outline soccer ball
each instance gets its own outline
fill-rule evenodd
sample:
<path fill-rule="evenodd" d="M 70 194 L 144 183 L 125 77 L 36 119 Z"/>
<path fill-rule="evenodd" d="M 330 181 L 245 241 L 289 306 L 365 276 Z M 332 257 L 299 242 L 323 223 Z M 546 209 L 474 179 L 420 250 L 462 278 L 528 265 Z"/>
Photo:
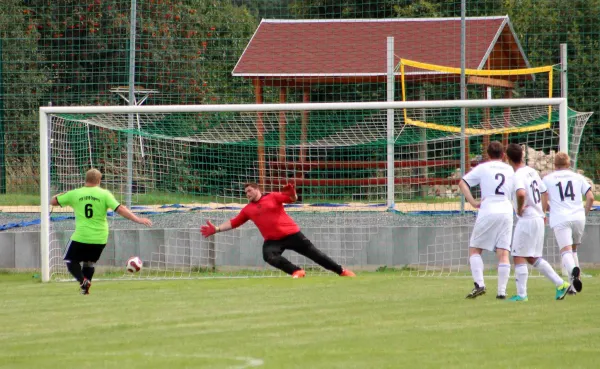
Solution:
<path fill-rule="evenodd" d="M 136 256 L 132 256 L 134 257 L 131 257 L 127 260 L 126 269 L 128 272 L 133 273 L 140 271 L 142 268 L 143 264 L 142 260 L 138 257 Z"/>

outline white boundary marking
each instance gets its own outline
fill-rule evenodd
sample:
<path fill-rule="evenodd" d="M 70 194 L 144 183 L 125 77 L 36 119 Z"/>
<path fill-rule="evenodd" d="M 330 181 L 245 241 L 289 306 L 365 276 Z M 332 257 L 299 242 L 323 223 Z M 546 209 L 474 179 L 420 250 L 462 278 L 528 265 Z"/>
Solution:
<path fill-rule="evenodd" d="M 258 367 L 262 366 L 264 363 L 264 360 L 250 357 L 243 357 L 219 355 L 201 354 L 179 354 L 175 353 L 171 354 L 160 353 L 158 354 L 151 352 L 144 352 L 143 355 L 149 357 L 177 358 L 197 358 L 218 359 L 231 360 L 243 362 L 242 365 L 226 367 L 232 369 L 242 369 Z"/>
<path fill-rule="evenodd" d="M 260 367 L 264 365 L 264 360 L 250 357 L 219 355 L 195 353 L 196 354 L 165 353 L 143 352 L 130 351 L 128 352 L 114 352 L 96 353 L 92 352 L 80 353 L 73 353 L 69 355 L 76 356 L 84 355 L 88 357 L 98 356 L 113 357 L 135 354 L 140 354 L 147 357 L 174 358 L 193 358 L 212 359 L 216 359 L 240 362 L 240 364 L 238 365 L 224 367 L 228 369 L 243 369 Z M 28 356 L 53 356 L 53 353 L 42 352 L 38 352 Z M 6 355 L 0 354 L 0 356 L 14 356 L 10 354 Z"/>

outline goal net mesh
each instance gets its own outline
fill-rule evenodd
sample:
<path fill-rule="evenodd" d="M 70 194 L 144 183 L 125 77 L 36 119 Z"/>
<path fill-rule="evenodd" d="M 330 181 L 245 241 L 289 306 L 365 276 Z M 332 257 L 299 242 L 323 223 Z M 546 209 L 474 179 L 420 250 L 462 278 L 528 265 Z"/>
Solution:
<path fill-rule="evenodd" d="M 460 177 L 461 140 L 460 129 L 460 108 L 395 109 L 393 122 L 394 172 L 394 207 L 387 207 L 387 110 L 335 110 L 291 111 L 104 114 L 54 114 L 49 117 L 50 194 L 54 195 L 82 186 L 85 171 L 94 166 L 103 173 L 102 186 L 112 191 L 123 205 L 131 198 L 131 211 L 154 220 L 154 228 L 143 228 L 114 214 L 109 215 L 111 232 L 107 246 L 98 265 L 98 276 L 104 278 L 182 278 L 280 276 L 280 272 L 266 264 L 262 257 L 262 237 L 251 221 L 238 229 L 204 239 L 198 228 L 208 220 L 218 224 L 235 216 L 247 202 L 243 189 L 244 183 L 255 182 L 266 192 L 276 191 L 288 182 L 296 183 L 300 202 L 286 206 L 286 210 L 299 224 L 303 232 L 316 246 L 342 265 L 357 269 L 396 268 L 415 275 L 457 274 L 468 272 L 468 239 L 475 215 L 469 207 L 462 214 L 457 182 Z M 528 163 L 543 173 L 550 170 L 559 141 L 558 106 L 531 106 L 521 107 L 467 108 L 467 144 L 470 148 L 467 167 L 475 166 L 484 159 L 484 139 L 515 142 L 525 145 Z M 71 208 L 53 207 L 51 215 L 50 270 L 53 279 L 71 279 L 62 261 L 62 252 L 75 226 Z M 588 115 L 569 111 L 571 155 L 576 157 L 578 143 Z M 287 251 L 283 254 L 312 274 L 326 273 L 321 268 L 302 256 Z M 135 254 L 145 262 L 142 271 L 133 275 L 125 273 L 125 261 Z M 406 117 L 429 124 L 424 126 L 407 122 Z"/>

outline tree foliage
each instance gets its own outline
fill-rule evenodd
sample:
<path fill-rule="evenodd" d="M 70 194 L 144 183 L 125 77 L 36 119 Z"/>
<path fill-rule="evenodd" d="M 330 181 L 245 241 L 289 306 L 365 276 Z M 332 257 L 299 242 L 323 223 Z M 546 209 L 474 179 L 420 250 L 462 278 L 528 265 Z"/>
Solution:
<path fill-rule="evenodd" d="M 4 0 L 0 13 L 0 49 L 2 57 L 0 61 L 0 85 L 2 89 L 0 93 L 0 123 L 4 140 L 0 165 L 5 167 L 3 174 L 16 180 L 8 181 L 6 177 L 0 179 L 3 187 L 6 183 L 8 192 L 17 189 L 33 189 L 35 185 L 37 174 L 33 168 L 38 161 L 29 154 L 38 152 L 36 143 L 38 139 L 38 109 L 40 105 L 44 105 L 45 96 L 51 82 L 47 71 L 44 67 L 44 56 L 40 51 L 38 43 L 40 36 L 34 23 L 28 20 L 28 9 L 23 6 L 23 2 L 18 0 Z"/>
<path fill-rule="evenodd" d="M 236 57 L 245 46 L 245 42 L 255 29 L 257 22 L 253 15 L 244 7 L 237 7 L 226 1 L 194 0 L 185 1 L 167 0 L 138 1 L 136 11 L 135 72 L 136 86 L 159 90 L 160 94 L 155 96 L 155 103 L 201 104 L 218 100 L 230 88 L 235 86 L 221 71 L 234 68 Z M 104 104 L 118 102 L 118 98 L 109 92 L 111 88 L 128 85 L 130 68 L 129 62 L 131 2 L 122 0 L 96 0 L 85 3 L 77 0 L 50 2 L 46 0 L 29 0 L 28 22 L 34 24 L 40 34 L 40 50 L 49 62 L 53 77 L 52 90 L 52 100 L 58 104 Z"/>

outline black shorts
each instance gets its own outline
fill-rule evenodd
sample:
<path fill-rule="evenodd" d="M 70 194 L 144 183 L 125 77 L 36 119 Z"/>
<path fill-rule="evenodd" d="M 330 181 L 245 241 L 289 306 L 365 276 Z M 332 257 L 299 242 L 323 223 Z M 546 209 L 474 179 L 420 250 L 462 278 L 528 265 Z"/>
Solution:
<path fill-rule="evenodd" d="M 304 236 L 302 232 L 298 232 L 277 240 L 265 240 L 263 244 L 263 250 L 268 249 L 276 250 L 280 253 L 286 250 L 292 250 L 298 252 L 305 250 L 314 246 L 309 239 Z"/>
<path fill-rule="evenodd" d="M 98 261 L 106 245 L 107 244 L 93 244 L 83 243 L 71 240 L 70 240 L 66 247 L 63 259 L 66 261 L 77 262 L 94 262 L 94 263 Z"/>

